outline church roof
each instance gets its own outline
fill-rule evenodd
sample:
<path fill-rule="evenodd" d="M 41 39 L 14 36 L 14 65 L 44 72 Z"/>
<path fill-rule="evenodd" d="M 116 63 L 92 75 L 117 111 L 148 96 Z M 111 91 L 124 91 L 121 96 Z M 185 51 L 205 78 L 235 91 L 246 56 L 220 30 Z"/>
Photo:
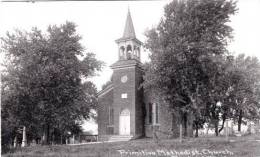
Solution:
<path fill-rule="evenodd" d="M 141 44 L 141 42 L 136 38 L 135 31 L 133 23 L 131 16 L 130 10 L 128 8 L 128 11 L 125 25 L 124 32 L 122 37 L 116 40 L 117 43 L 123 41 L 130 40 L 134 40 L 139 43 Z"/>
<path fill-rule="evenodd" d="M 130 11 L 129 10 L 128 8 L 128 12 L 126 21 L 125 26 L 124 33 L 122 38 L 135 38 L 136 36 L 135 37 L 135 32 L 132 20 Z"/>
<path fill-rule="evenodd" d="M 114 89 L 112 88 L 114 88 L 112 83 L 110 84 L 96 94 L 98 95 L 96 96 L 100 97 L 104 95 L 112 90 Z"/>

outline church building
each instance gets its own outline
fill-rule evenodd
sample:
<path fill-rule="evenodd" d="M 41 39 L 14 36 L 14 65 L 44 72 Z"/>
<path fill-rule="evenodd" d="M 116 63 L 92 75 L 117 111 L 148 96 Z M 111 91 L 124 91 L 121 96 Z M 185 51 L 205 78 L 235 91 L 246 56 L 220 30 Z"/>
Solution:
<path fill-rule="evenodd" d="M 104 141 L 118 138 L 134 139 L 142 137 L 153 137 L 153 128 L 158 129 L 157 136 L 160 138 L 168 138 L 173 136 L 173 133 L 178 136 L 178 130 L 176 120 L 174 119 L 172 114 L 163 103 L 155 92 L 149 91 L 145 92 L 140 86 L 143 80 L 144 71 L 143 70 L 143 66 L 141 60 L 141 51 L 142 42 L 136 38 L 134 27 L 130 12 L 128 10 L 124 31 L 122 37 L 116 40 L 118 47 L 118 60 L 110 66 L 113 71 L 111 82 L 108 83 L 98 94 L 98 135 L 99 140 Z"/>

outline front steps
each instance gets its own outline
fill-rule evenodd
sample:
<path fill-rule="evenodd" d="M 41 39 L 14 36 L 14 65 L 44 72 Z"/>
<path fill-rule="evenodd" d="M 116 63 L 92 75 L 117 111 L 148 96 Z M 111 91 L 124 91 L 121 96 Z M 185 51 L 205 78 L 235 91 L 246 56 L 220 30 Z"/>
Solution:
<path fill-rule="evenodd" d="M 128 141 L 132 139 L 134 137 L 131 135 L 114 135 L 110 137 L 109 140 L 109 141 L 114 142 L 124 141 Z"/>

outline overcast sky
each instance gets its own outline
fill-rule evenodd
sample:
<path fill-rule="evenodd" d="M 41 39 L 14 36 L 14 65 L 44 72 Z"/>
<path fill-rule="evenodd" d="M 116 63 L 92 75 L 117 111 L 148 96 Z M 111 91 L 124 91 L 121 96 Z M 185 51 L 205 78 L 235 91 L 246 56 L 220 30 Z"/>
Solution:
<path fill-rule="evenodd" d="M 107 64 L 98 76 L 92 79 L 100 91 L 102 84 L 109 80 L 112 73 L 109 66 L 118 60 L 117 52 L 118 52 L 115 40 L 122 36 L 127 13 L 127 9 L 129 6 L 136 33 L 138 39 L 145 42 L 144 31 L 157 25 L 163 14 L 163 6 L 170 2 L 169 0 L 162 1 L 131 1 L 85 2 L 80 1 L 74 2 L 44 2 L 28 3 L 14 2 L 10 3 L 4 2 L 0 2 L 0 36 L 3 36 L 7 31 L 11 31 L 16 28 L 20 29 L 29 30 L 34 26 L 36 26 L 42 30 L 46 30 L 47 26 L 51 24 L 62 24 L 68 21 L 75 22 L 78 26 L 77 31 L 83 38 L 82 43 L 88 52 L 92 52 L 96 54 L 97 59 L 103 61 Z M 231 52 L 240 53 L 245 53 L 248 55 L 253 55 L 260 58 L 260 6 L 260 0 L 238 0 L 238 13 L 232 17 L 230 25 L 234 28 L 234 41 L 230 44 L 229 48 Z M 141 51 L 142 61 L 148 61 L 148 52 Z M 96 126 L 92 126 L 88 129 L 96 130 Z"/>

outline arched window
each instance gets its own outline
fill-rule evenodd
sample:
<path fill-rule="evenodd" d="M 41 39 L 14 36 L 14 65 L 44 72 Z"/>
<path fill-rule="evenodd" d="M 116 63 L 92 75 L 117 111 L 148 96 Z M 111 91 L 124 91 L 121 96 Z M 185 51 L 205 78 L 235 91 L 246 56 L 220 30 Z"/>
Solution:
<path fill-rule="evenodd" d="M 132 52 L 132 48 L 131 45 L 128 45 L 127 48 L 127 59 L 131 59 Z"/>
<path fill-rule="evenodd" d="M 159 104 L 157 103 L 149 103 L 148 106 L 148 117 L 149 115 L 148 119 L 148 123 L 151 124 L 159 124 Z"/>
<path fill-rule="evenodd" d="M 127 52 L 132 51 L 132 49 L 131 45 L 128 45 L 127 48 Z"/>
<path fill-rule="evenodd" d="M 121 46 L 119 50 L 120 59 L 121 57 L 122 59 L 125 55 L 125 50 L 124 46 Z"/>
<path fill-rule="evenodd" d="M 120 115 L 125 116 L 129 116 L 130 115 L 130 111 L 127 109 L 125 109 L 121 111 Z"/>

